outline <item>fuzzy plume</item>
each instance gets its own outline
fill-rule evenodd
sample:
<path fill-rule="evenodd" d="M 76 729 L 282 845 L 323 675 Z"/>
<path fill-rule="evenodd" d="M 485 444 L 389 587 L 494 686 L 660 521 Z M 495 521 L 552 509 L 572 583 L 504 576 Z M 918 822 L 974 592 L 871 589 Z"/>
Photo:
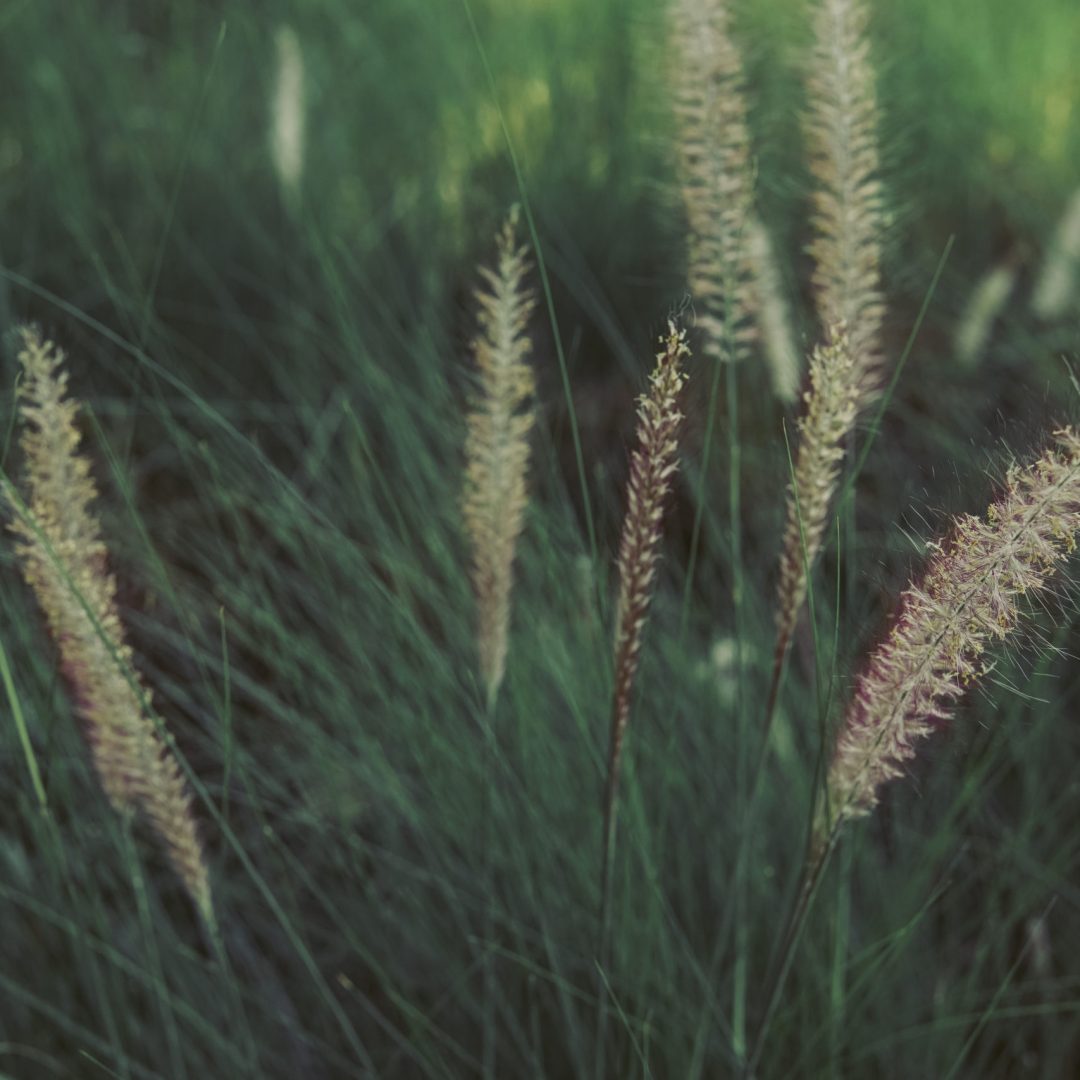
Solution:
<path fill-rule="evenodd" d="M 604 862 L 605 880 L 614 821 L 622 746 L 630 711 L 633 685 L 639 663 L 641 645 L 658 562 L 665 501 L 677 468 L 678 433 L 682 418 L 678 400 L 686 380 L 683 365 L 689 353 L 684 333 L 671 322 L 650 378 L 650 392 L 640 398 L 638 410 L 638 445 L 631 457 L 627 503 L 618 556 L 619 588 L 616 607 L 614 650 L 615 679 L 605 801 Z"/>
<path fill-rule="evenodd" d="M 91 506 L 97 495 L 88 460 L 77 452 L 80 440 L 76 422 L 79 406 L 67 396 L 68 375 L 62 368 L 63 354 L 34 330 L 23 329 L 19 358 L 24 372 L 19 394 L 29 498 L 25 503 L 5 480 L 4 497 L 14 514 L 11 524 L 24 577 L 44 612 L 49 631 L 59 649 L 61 666 L 87 739 L 98 776 L 113 807 L 123 815 L 143 811 L 164 844 L 172 864 L 208 924 L 214 922 L 209 877 L 189 797 L 178 766 L 148 713 L 149 693 L 142 687 L 118 612 L 115 579 L 107 572 L 107 551 Z"/>
<path fill-rule="evenodd" d="M 748 318 L 753 310 L 753 269 L 746 239 L 753 201 L 750 136 L 747 121 L 742 63 L 729 31 L 729 17 L 725 0 L 674 0 L 670 12 L 671 63 L 679 179 L 688 228 L 689 288 L 699 309 L 697 322 L 702 334 L 704 355 L 710 359 L 741 360 L 754 338 L 754 329 Z"/>
<path fill-rule="evenodd" d="M 276 78 L 271 104 L 271 118 L 269 136 L 271 158 L 286 200 L 294 204 L 300 191 L 305 159 L 305 78 L 303 54 L 298 36 L 292 27 L 282 24 L 275 34 L 276 56 Z"/>
<path fill-rule="evenodd" d="M 797 399 L 801 375 L 801 360 L 794 336 L 790 311 L 781 273 L 777 263 L 769 231 L 759 217 L 753 216 L 748 223 L 748 253 L 754 277 L 753 282 L 757 315 L 757 325 L 775 396 L 786 405 Z"/>
<path fill-rule="evenodd" d="M 1053 445 L 1032 466 L 1010 470 L 1004 495 L 989 508 L 985 519 L 961 516 L 948 540 L 936 547 L 922 580 L 903 593 L 894 625 L 858 679 L 852 701 L 839 732 L 816 825 L 817 850 L 820 854 L 845 820 L 868 814 L 877 804 L 883 784 L 902 774 L 905 762 L 915 757 L 917 741 L 947 722 L 964 690 L 988 671 L 984 655 L 987 646 L 1012 634 L 1020 620 L 1022 597 L 1040 596 L 1048 589 L 1054 570 L 1074 551 L 1080 523 L 1080 434 L 1072 428 L 1057 432 Z"/>
<path fill-rule="evenodd" d="M 1017 283 L 1019 268 L 1013 260 L 1006 260 L 989 269 L 977 282 L 959 318 L 953 338 L 957 359 L 964 367 L 974 367 L 982 357 L 990 340 L 995 323 L 1002 314 Z"/>
<path fill-rule="evenodd" d="M 807 593 L 808 573 L 821 547 L 830 504 L 838 482 L 847 438 L 856 422 L 858 399 L 854 374 L 854 361 L 846 333 L 842 327 L 831 331 L 827 344 L 814 348 L 810 366 L 810 387 L 805 396 L 805 410 L 799 421 L 799 441 L 794 475 L 788 494 L 786 527 L 780 565 L 777 644 L 779 658 L 785 653 Z"/>
<path fill-rule="evenodd" d="M 1077 276 L 1080 269 L 1080 188 L 1072 195 L 1053 235 L 1043 264 L 1038 275 L 1033 291 L 1031 305 L 1036 314 L 1043 319 L 1056 319 L 1068 312 L 1070 304 L 1076 305 Z"/>
<path fill-rule="evenodd" d="M 809 248 L 814 264 L 813 280 L 821 322 L 826 327 L 846 324 L 860 392 L 867 397 L 879 388 L 881 353 L 880 333 L 884 312 L 880 265 L 884 217 L 879 173 L 878 110 L 867 29 L 867 14 L 863 0 L 818 0 L 814 15 L 814 43 L 809 66 L 808 89 L 809 108 L 805 123 L 811 172 L 816 183 L 812 198 L 814 238 Z"/>
<path fill-rule="evenodd" d="M 479 374 L 479 390 L 467 423 L 465 488 L 463 506 L 466 529 L 473 547 L 473 581 L 477 602 L 479 667 L 489 707 L 494 704 L 504 675 L 508 641 L 514 557 L 527 503 L 528 436 L 536 418 L 527 405 L 534 393 L 534 377 L 527 360 L 532 347 L 526 328 L 536 300 L 524 284 L 528 269 L 527 250 L 516 242 L 516 211 L 510 215 L 499 236 L 495 269 L 482 268 L 483 285 L 476 291 L 480 332 L 472 345 Z"/>

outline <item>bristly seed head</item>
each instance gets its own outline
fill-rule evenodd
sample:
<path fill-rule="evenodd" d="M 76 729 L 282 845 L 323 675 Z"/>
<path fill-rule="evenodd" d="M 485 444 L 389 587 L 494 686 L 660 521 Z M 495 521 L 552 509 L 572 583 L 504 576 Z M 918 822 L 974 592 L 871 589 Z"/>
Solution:
<path fill-rule="evenodd" d="M 535 419 L 529 404 L 535 389 L 533 372 L 527 360 L 533 347 L 526 328 L 536 300 L 525 284 L 529 266 L 526 249 L 518 245 L 515 234 L 517 215 L 515 207 L 500 232 L 495 270 L 481 269 L 483 284 L 477 291 L 480 331 L 472 346 L 480 378 L 474 408 L 468 418 L 463 516 L 473 551 L 473 581 L 477 602 L 479 668 L 489 707 L 493 706 L 505 671 L 516 543 L 522 530 L 527 499 L 528 436 Z"/>
<path fill-rule="evenodd" d="M 638 667 L 641 646 L 659 555 L 665 501 L 677 468 L 678 433 L 682 418 L 678 400 L 687 378 L 682 365 L 689 354 L 684 332 L 671 321 L 651 376 L 649 392 L 640 398 L 638 409 L 638 444 L 632 455 L 627 493 L 627 505 L 618 557 L 619 588 L 616 606 L 614 648 L 615 682 L 613 698 L 605 815 L 605 845 L 610 841 L 622 745 L 629 716 L 633 684 Z"/>
<path fill-rule="evenodd" d="M 815 348 L 810 362 L 810 387 L 804 396 L 805 411 L 798 424 L 799 440 L 793 479 L 788 492 L 787 519 L 781 558 L 777 620 L 779 648 L 786 649 L 807 593 L 808 577 L 822 544 L 829 508 L 838 483 L 847 438 L 856 423 L 858 404 L 858 389 L 855 377 L 855 364 L 845 327 L 841 325 L 830 330 L 826 344 Z"/>
<path fill-rule="evenodd" d="M 1055 569 L 1074 551 L 1080 524 L 1080 435 L 1072 427 L 1056 432 L 1054 444 L 1031 467 L 1010 469 L 1005 494 L 989 508 L 985 520 L 969 516 L 958 518 L 951 537 L 937 547 L 921 580 L 902 595 L 894 625 L 884 643 L 874 653 L 860 678 L 836 743 L 816 827 L 819 851 L 845 820 L 869 813 L 877 803 L 882 785 L 902 773 L 904 763 L 915 756 L 917 742 L 951 717 L 954 703 L 986 670 L 983 654 L 992 642 L 1006 638 L 1016 627 L 1021 615 L 1020 598 L 1045 593 Z"/>
<path fill-rule="evenodd" d="M 78 404 L 67 397 L 68 376 L 62 367 L 63 353 L 32 329 L 24 329 L 19 357 L 24 372 L 19 394 L 29 498 L 26 504 L 6 480 L 2 492 L 14 518 L 8 528 L 15 534 L 23 575 L 38 600 L 60 654 L 60 664 L 85 733 L 102 786 L 116 810 L 127 815 L 142 810 L 165 845 L 171 862 L 210 927 L 214 919 L 209 877 L 187 790 L 177 765 L 146 711 L 150 699 L 135 669 L 117 607 L 115 579 L 106 571 L 107 551 L 90 505 L 97 496 L 88 460 L 77 452 L 80 438 L 76 423 Z"/>

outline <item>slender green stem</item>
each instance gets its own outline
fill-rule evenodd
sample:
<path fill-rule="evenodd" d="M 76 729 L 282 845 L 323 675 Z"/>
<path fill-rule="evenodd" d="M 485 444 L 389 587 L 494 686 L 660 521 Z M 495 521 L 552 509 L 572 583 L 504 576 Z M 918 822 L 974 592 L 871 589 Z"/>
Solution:
<path fill-rule="evenodd" d="M 42 814 L 48 814 L 48 804 L 45 790 L 19 698 L 14 683 L 6 652 L 0 641 L 0 679 L 3 683 L 31 780 Z"/>
<path fill-rule="evenodd" d="M 786 923 L 778 953 L 778 962 L 768 986 L 765 1010 L 752 1050 L 746 1062 L 743 1075 L 748 1078 L 753 1076 L 764 1049 L 766 1037 L 777 1008 L 791 968 L 797 946 L 826 867 L 835 848 L 839 835 L 839 829 L 834 828 L 823 850 L 806 864 L 799 888 L 796 902 Z"/>
<path fill-rule="evenodd" d="M 496 1004 L 498 989 L 498 974 L 496 970 L 494 839 L 494 797 L 496 742 L 495 718 L 497 698 L 489 694 L 483 719 L 484 735 L 482 828 L 483 832 L 484 918 L 482 941 L 483 956 L 482 967 L 483 987 L 482 1010 L 482 1072 L 485 1080 L 494 1080 L 497 1075 L 497 1045 Z"/>
<path fill-rule="evenodd" d="M 739 431 L 738 381 L 734 363 L 728 363 L 726 383 L 728 438 L 729 453 L 728 502 L 731 559 L 733 620 L 736 655 L 735 661 L 736 683 L 737 748 L 735 766 L 736 812 L 740 820 L 749 812 L 747 758 L 749 730 L 743 699 L 743 661 L 745 585 L 741 538 L 742 519 L 741 502 L 741 447 Z M 733 971 L 732 1031 L 733 1049 L 738 1061 L 746 1054 L 746 1009 L 749 941 L 748 922 L 748 877 L 749 843 L 740 842 L 735 877 L 735 953 Z"/>

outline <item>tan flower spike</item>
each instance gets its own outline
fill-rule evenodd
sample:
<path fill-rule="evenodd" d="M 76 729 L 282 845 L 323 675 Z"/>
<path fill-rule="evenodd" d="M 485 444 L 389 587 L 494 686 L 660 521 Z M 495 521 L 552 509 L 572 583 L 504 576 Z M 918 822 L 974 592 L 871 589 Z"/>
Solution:
<path fill-rule="evenodd" d="M 755 282 L 750 240 L 753 194 L 753 174 L 742 62 L 730 32 L 726 0 L 673 0 L 669 15 L 674 116 L 677 124 L 676 145 L 680 188 L 688 227 L 688 283 L 698 310 L 697 324 L 701 331 L 706 359 L 741 360 L 756 336 L 750 317 L 756 306 L 753 294 Z"/>
<path fill-rule="evenodd" d="M 831 501 L 836 488 L 845 451 L 845 442 L 855 424 L 858 403 L 853 358 L 846 333 L 842 327 L 830 332 L 828 344 L 814 348 L 810 366 L 810 387 L 804 397 L 806 409 L 798 423 L 799 439 L 796 464 L 787 502 L 787 520 L 780 566 L 777 648 L 778 663 L 783 660 L 807 592 L 808 571 L 812 568 L 821 547 Z"/>
<path fill-rule="evenodd" d="M 90 505 L 97 496 L 88 460 L 78 453 L 77 404 L 67 396 L 68 374 L 62 369 L 63 353 L 32 329 L 23 329 L 20 354 L 23 376 L 18 393 L 29 498 L 25 503 L 5 479 L 4 496 L 15 517 L 9 527 L 15 535 L 24 578 L 37 598 L 60 653 L 60 663 L 103 787 L 115 810 L 126 815 L 142 810 L 165 846 L 171 863 L 209 926 L 214 918 L 208 873 L 188 794 L 178 766 L 148 713 L 149 697 L 136 671 L 117 608 L 115 579 L 106 571 L 107 551 Z"/>
<path fill-rule="evenodd" d="M 517 211 L 510 214 L 499 236 L 496 268 L 480 270 L 484 284 L 477 291 L 480 332 L 473 345 L 480 385 L 468 422 L 463 510 L 466 528 L 473 550 L 473 581 L 477 602 L 479 667 L 489 709 L 494 705 L 504 674 L 508 642 L 514 557 L 527 503 L 528 436 L 536 418 L 528 404 L 534 393 L 534 377 L 527 360 L 532 347 L 526 328 L 536 300 L 524 284 L 529 265 L 525 248 L 518 245 L 515 235 Z"/>
<path fill-rule="evenodd" d="M 846 325 L 863 405 L 880 390 L 880 332 L 885 309 L 881 286 L 881 249 L 885 222 L 879 177 L 878 114 L 874 75 L 867 32 L 868 15 L 863 0 L 817 0 L 814 16 L 814 38 L 808 82 L 809 111 L 805 123 L 811 172 L 817 184 L 812 196 L 814 237 L 809 249 L 815 264 L 813 279 L 821 321 L 824 327 Z"/>

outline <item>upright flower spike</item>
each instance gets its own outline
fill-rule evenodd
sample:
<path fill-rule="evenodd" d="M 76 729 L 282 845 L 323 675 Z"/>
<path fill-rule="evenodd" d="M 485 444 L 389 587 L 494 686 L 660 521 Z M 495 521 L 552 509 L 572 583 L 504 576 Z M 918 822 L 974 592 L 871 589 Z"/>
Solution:
<path fill-rule="evenodd" d="M 665 501 L 677 468 L 678 432 L 683 417 L 679 410 L 679 398 L 687 377 L 682 366 L 689 354 L 684 332 L 671 323 L 650 378 L 650 391 L 639 400 L 637 446 L 631 458 L 627 495 L 627 509 L 621 536 L 618 561 L 619 587 L 616 608 L 614 647 L 615 678 L 604 811 L 604 841 L 602 889 L 606 900 L 607 873 L 614 829 L 622 747 L 631 707 L 633 685 L 639 663 L 641 645 L 658 562 Z"/>
<path fill-rule="evenodd" d="M 884 221 L 879 173 L 878 114 L 874 77 L 867 31 L 867 13 L 863 0 L 817 0 L 814 17 L 814 40 L 809 67 L 808 90 L 809 108 L 805 123 L 810 170 L 817 184 L 812 195 L 814 238 L 808 249 L 814 261 L 813 281 L 822 326 L 846 325 L 863 404 L 880 389 L 880 333 L 885 304 L 881 289 L 881 250 Z"/>
<path fill-rule="evenodd" d="M 775 396 L 785 405 L 795 402 L 798 396 L 802 365 L 799 350 L 795 341 L 790 311 L 781 272 L 778 266 L 769 230 L 757 215 L 748 222 L 747 233 L 748 253 L 754 276 L 754 302 L 756 306 L 757 325 Z"/>
<path fill-rule="evenodd" d="M 1036 315 L 1047 320 L 1059 318 L 1068 312 L 1070 302 L 1075 304 L 1078 272 L 1080 268 L 1080 189 L 1076 189 L 1072 195 L 1050 241 L 1048 249 L 1032 292 L 1031 306 Z"/>
<path fill-rule="evenodd" d="M 534 393 L 534 377 L 527 360 L 533 346 L 525 330 L 536 300 L 524 284 L 529 265 L 525 247 L 517 245 L 516 235 L 517 209 L 509 216 L 499 236 L 495 269 L 481 268 L 483 283 L 476 293 L 480 331 L 472 346 L 479 375 L 479 389 L 468 422 L 463 510 L 466 528 L 473 548 L 473 581 L 477 602 L 477 640 L 480 673 L 490 709 L 494 704 L 504 675 L 507 654 L 514 556 L 527 504 L 528 437 L 535 418 L 528 404 Z"/>
<path fill-rule="evenodd" d="M 844 821 L 871 813 L 886 782 L 901 775 L 906 762 L 916 756 L 917 742 L 951 719 L 954 702 L 988 670 L 984 655 L 987 646 L 1014 633 L 1021 617 L 1021 597 L 1044 594 L 1056 569 L 1075 549 L 1080 523 L 1080 434 L 1071 428 L 1057 432 L 1053 444 L 1032 466 L 1010 470 L 1004 495 L 989 507 L 985 520 L 969 516 L 959 517 L 950 538 L 937 547 L 921 580 L 902 595 L 894 625 L 857 680 L 854 695 L 838 735 L 815 828 L 817 858 L 821 858 Z"/>
<path fill-rule="evenodd" d="M 807 132 L 810 170 L 816 183 L 812 196 L 814 237 L 808 249 L 814 261 L 813 282 L 819 316 L 826 333 L 825 347 L 816 349 L 811 362 L 811 383 L 802 416 L 794 484 L 788 498 L 786 534 L 781 559 L 774 669 L 767 714 L 770 723 L 786 655 L 807 590 L 807 580 L 820 551 L 828 511 L 839 477 L 845 448 L 859 415 L 881 391 L 881 329 L 885 308 L 881 285 L 881 250 L 884 225 L 877 136 L 878 114 L 864 0 L 815 0 L 814 41 L 809 66 Z"/>
<path fill-rule="evenodd" d="M 777 622 L 777 651 L 779 660 L 785 653 L 807 593 L 808 573 L 821 547 L 831 501 L 838 482 L 845 442 L 855 424 L 858 401 L 853 358 L 845 330 L 841 327 L 831 332 L 827 344 L 815 348 L 810 362 L 810 387 L 805 396 L 805 411 L 798 423 L 799 439 L 796 464 L 787 502 L 787 520 L 781 557 Z"/>
<path fill-rule="evenodd" d="M 742 360 L 756 334 L 749 318 L 754 309 L 754 266 L 750 248 L 753 193 L 750 143 L 742 62 L 729 30 L 729 18 L 726 0 L 673 0 L 669 12 L 674 116 L 677 123 L 676 146 L 680 187 L 688 228 L 688 283 L 698 309 L 697 323 L 702 333 L 703 355 L 711 359 Z"/>
<path fill-rule="evenodd" d="M 122 815 L 144 812 L 167 850 L 169 859 L 208 925 L 213 925 L 213 910 L 208 873 L 188 794 L 177 764 L 145 710 L 150 700 L 136 671 L 117 608 L 115 579 L 106 571 L 107 551 L 90 505 L 97 496 L 88 460 L 77 452 L 80 440 L 76 424 L 78 405 L 67 396 L 68 374 L 62 369 L 63 353 L 32 329 L 23 329 L 20 354 L 23 376 L 18 393 L 29 498 L 25 503 L 5 480 L 4 497 L 14 516 L 9 528 L 15 534 L 23 575 L 42 608 L 50 633 L 59 648 L 61 667 L 88 742 L 97 774 L 112 805 Z"/>
<path fill-rule="evenodd" d="M 305 74 L 303 53 L 298 35 L 290 25 L 281 24 L 275 34 L 276 60 L 275 83 L 271 99 L 269 141 L 271 158 L 284 196 L 288 203 L 294 206 L 299 196 L 304 169 L 306 113 L 305 96 Z"/>

